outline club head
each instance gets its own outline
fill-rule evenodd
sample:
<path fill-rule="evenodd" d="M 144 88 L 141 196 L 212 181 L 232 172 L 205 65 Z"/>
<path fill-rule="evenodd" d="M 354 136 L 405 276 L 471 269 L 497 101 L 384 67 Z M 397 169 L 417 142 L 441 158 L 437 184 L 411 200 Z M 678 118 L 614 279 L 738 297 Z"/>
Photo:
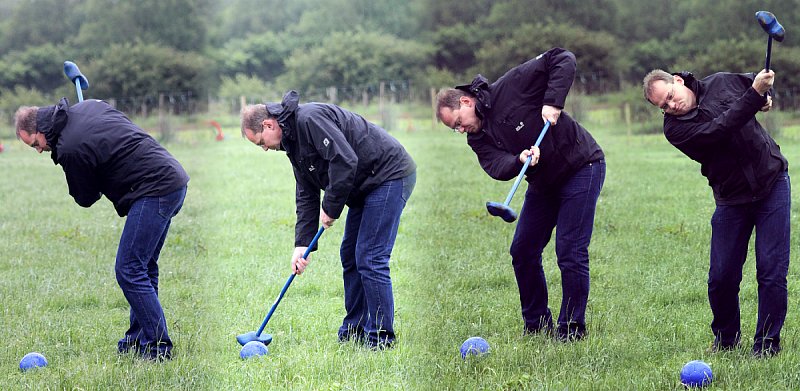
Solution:
<path fill-rule="evenodd" d="M 81 73 L 77 65 L 73 62 L 69 61 L 64 61 L 64 72 L 68 79 L 74 83 L 76 78 L 78 78 L 80 82 L 80 86 L 82 90 L 87 90 L 89 87 L 88 79 Z"/>
<path fill-rule="evenodd" d="M 273 337 L 269 334 L 261 334 L 260 336 L 254 331 L 249 333 L 241 334 L 236 337 L 237 342 L 242 346 L 249 342 L 253 341 L 257 341 L 261 342 L 265 345 L 269 345 L 272 341 Z"/>
<path fill-rule="evenodd" d="M 487 210 L 491 215 L 501 217 L 505 221 L 509 223 L 513 222 L 517 219 L 517 215 L 515 211 L 508 206 L 502 203 L 492 202 L 487 202 L 486 205 Z"/>
<path fill-rule="evenodd" d="M 758 11 L 755 15 L 760 25 L 765 32 L 775 40 L 779 42 L 783 41 L 785 37 L 785 31 L 782 25 L 778 22 L 776 17 L 771 12 L 765 11 Z"/>

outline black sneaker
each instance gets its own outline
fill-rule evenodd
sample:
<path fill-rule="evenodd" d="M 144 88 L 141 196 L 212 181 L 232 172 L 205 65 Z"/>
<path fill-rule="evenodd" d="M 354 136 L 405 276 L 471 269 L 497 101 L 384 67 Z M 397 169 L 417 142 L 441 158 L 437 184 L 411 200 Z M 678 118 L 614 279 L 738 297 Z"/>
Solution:
<path fill-rule="evenodd" d="M 763 358 L 763 359 L 772 357 L 778 354 L 781 350 L 780 346 L 775 344 L 771 344 L 768 346 L 763 346 L 759 345 L 753 347 L 752 352 L 752 356 L 755 358 Z"/>
<path fill-rule="evenodd" d="M 353 341 L 357 343 L 361 343 L 365 341 L 367 336 L 362 332 L 354 332 L 350 333 L 340 333 L 338 336 L 338 341 L 341 343 L 347 343 Z"/>
<path fill-rule="evenodd" d="M 558 341 L 565 342 L 572 342 L 582 340 L 586 335 L 586 331 L 585 326 L 576 323 L 572 323 L 567 325 L 559 325 L 556 330 L 555 337 Z"/>
<path fill-rule="evenodd" d="M 148 351 L 143 350 L 139 352 L 139 357 L 145 360 L 159 362 L 167 361 L 171 360 L 173 356 L 172 349 L 165 350 L 146 350 Z"/>
<path fill-rule="evenodd" d="M 547 336 L 552 336 L 554 328 L 552 324 L 548 325 L 546 324 L 541 326 L 535 327 L 530 326 L 526 324 L 523 331 L 523 335 L 537 335 L 539 334 Z"/>
<path fill-rule="evenodd" d="M 118 350 L 119 354 L 126 354 L 132 351 L 138 351 L 139 347 L 138 340 L 130 340 L 125 339 L 118 341 Z"/>
<path fill-rule="evenodd" d="M 389 350 L 393 348 L 394 346 L 394 341 L 379 341 L 379 342 L 368 340 L 365 344 L 366 347 L 373 351 L 378 351 Z"/>
<path fill-rule="evenodd" d="M 555 337 L 558 341 L 567 343 L 572 342 L 578 341 L 584 339 L 586 335 L 586 331 L 575 331 L 577 330 L 569 331 L 563 331 L 559 330 L 556 334 Z"/>
<path fill-rule="evenodd" d="M 706 351 L 706 353 L 713 353 L 728 352 L 736 350 L 740 347 L 740 342 L 738 341 L 732 344 L 725 344 L 714 342 L 712 344 Z"/>
<path fill-rule="evenodd" d="M 171 344 L 159 343 L 160 344 L 138 345 L 136 351 L 139 358 L 146 360 L 159 362 L 164 361 L 171 360 L 173 356 L 173 349 Z"/>

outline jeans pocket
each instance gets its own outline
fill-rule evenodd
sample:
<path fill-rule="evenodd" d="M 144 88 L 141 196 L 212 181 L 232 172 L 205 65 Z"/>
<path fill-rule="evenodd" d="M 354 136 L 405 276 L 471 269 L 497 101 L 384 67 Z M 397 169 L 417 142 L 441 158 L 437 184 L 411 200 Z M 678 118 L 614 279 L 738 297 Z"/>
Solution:
<path fill-rule="evenodd" d="M 416 171 L 408 176 L 402 178 L 402 183 L 403 187 L 401 196 L 404 202 L 407 202 L 415 187 L 416 179 Z"/>
<path fill-rule="evenodd" d="M 176 215 L 180 210 L 182 206 L 187 188 L 184 187 L 176 191 L 166 195 L 157 197 L 159 205 L 159 215 L 163 218 L 168 219 Z"/>

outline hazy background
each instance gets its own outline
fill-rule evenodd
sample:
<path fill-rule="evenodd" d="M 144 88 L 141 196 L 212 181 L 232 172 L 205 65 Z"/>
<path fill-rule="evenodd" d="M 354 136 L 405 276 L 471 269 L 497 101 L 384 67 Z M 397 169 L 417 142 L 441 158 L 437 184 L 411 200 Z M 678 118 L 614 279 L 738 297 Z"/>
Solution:
<path fill-rule="evenodd" d="M 670 71 L 690 70 L 700 77 L 716 71 L 757 71 L 763 68 L 767 37 L 753 15 L 758 10 L 771 10 L 787 31 L 786 40 L 773 46 L 772 68 L 778 72 L 776 107 L 794 111 L 800 104 L 800 52 L 794 30 L 800 20 L 800 1 L 714 0 L 561 0 L 290 0 L 126 0 L 1 0 L 0 15 L 0 123 L 10 125 L 14 109 L 23 104 L 52 104 L 60 96 L 75 97 L 62 71 L 63 60 L 75 61 L 91 83 L 86 97 L 112 100 L 124 111 L 147 116 L 155 106 L 168 104 L 172 113 L 205 111 L 217 102 L 230 112 L 237 112 L 243 96 L 248 101 L 277 100 L 287 88 L 300 91 L 301 99 L 368 103 L 382 93 L 393 101 L 430 101 L 430 89 L 468 82 L 479 72 L 493 80 L 509 68 L 557 45 L 576 52 L 579 67 L 573 93 L 594 96 L 617 93 L 632 104 L 632 120 L 646 120 L 652 112 L 644 107 L 638 85 L 646 72 L 657 67 Z"/>

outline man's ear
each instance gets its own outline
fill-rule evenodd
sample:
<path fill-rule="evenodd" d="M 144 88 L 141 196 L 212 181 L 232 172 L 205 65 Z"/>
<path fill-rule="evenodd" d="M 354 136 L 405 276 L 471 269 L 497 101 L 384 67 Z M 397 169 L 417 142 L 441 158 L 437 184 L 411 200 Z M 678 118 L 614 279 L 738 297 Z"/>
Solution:
<path fill-rule="evenodd" d="M 265 129 L 272 129 L 272 121 L 269 120 L 271 119 L 264 119 L 262 122 L 262 128 Z"/>
<path fill-rule="evenodd" d="M 467 96 L 462 96 L 459 98 L 459 102 L 463 105 L 470 107 L 473 105 L 473 102 L 471 98 Z"/>

